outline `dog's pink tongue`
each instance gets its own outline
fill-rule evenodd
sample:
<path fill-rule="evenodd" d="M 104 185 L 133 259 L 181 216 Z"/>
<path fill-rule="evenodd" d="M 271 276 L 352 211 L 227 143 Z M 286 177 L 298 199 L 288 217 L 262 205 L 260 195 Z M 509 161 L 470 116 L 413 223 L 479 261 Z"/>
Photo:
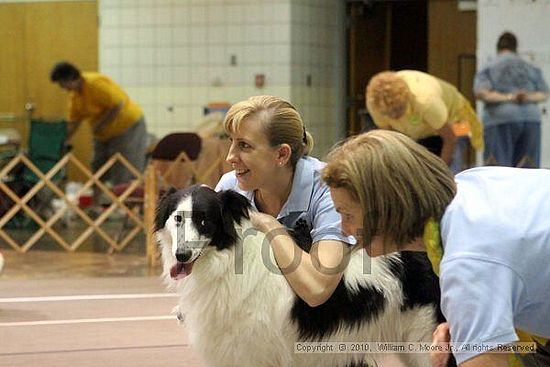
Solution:
<path fill-rule="evenodd" d="M 178 263 L 172 267 L 170 271 L 170 274 L 171 278 L 176 279 L 180 279 L 186 276 L 187 274 L 185 270 L 185 264 L 180 262 L 176 262 Z"/>

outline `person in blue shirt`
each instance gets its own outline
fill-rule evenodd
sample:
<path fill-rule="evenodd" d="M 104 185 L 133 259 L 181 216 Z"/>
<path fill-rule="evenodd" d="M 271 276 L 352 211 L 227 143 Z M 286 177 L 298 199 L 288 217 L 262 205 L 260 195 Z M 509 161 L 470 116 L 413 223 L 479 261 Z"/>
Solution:
<path fill-rule="evenodd" d="M 484 102 L 484 108 L 482 118 L 484 125 L 485 148 L 484 153 L 485 164 L 516 167 L 538 168 L 540 164 L 541 134 L 541 114 L 536 103 L 544 101 L 548 98 L 548 87 L 544 80 L 540 69 L 523 60 L 517 53 L 517 39 L 511 32 L 505 32 L 499 38 L 497 44 L 497 58 L 475 75 L 474 91 L 477 98 Z"/>
<path fill-rule="evenodd" d="M 381 256 L 398 251 L 426 251 L 435 272 L 440 275 L 441 309 L 448 322 L 439 325 L 432 338 L 435 344 L 453 342 L 453 353 L 460 367 L 509 367 L 509 360 L 516 357 L 507 353 L 492 353 L 498 348 L 503 351 L 529 352 L 518 357 L 525 366 L 550 366 L 550 290 L 548 286 L 550 277 L 550 170 L 501 167 L 480 167 L 467 170 L 454 176 L 442 160 L 403 134 L 394 131 L 374 130 L 350 139 L 329 153 L 322 178 L 329 186 L 336 209 L 342 216 L 342 227 L 345 233 L 362 233 L 357 238 L 357 246 L 362 246 L 371 257 Z M 433 352 L 432 367 L 445 367 L 448 354 Z M 517 341 L 536 342 L 537 349 L 518 349 Z"/>
<path fill-rule="evenodd" d="M 313 139 L 306 130 L 300 114 L 290 103 L 274 96 L 255 96 L 231 106 L 224 119 L 224 127 L 232 143 L 227 158 L 234 170 L 224 175 L 216 187 L 216 191 L 232 189 L 246 196 L 258 212 L 251 212 L 251 221 L 256 229 L 267 234 L 277 263 L 296 294 L 309 305 L 313 307 L 324 303 L 331 295 L 340 281 L 346 264 L 345 258 L 349 252 L 349 243 L 355 243 L 353 237 L 347 237 L 342 234 L 340 218 L 334 207 L 328 187 L 321 181 L 321 170 L 326 164 L 308 155 L 313 145 Z M 312 244 L 310 253 L 303 251 L 290 236 L 278 236 L 286 228 L 291 229 L 299 236 Z"/>

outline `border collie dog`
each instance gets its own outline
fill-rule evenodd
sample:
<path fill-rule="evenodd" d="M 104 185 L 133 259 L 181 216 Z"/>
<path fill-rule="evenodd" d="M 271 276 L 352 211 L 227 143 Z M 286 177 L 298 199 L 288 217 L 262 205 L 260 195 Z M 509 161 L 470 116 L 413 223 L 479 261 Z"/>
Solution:
<path fill-rule="evenodd" d="M 194 186 L 187 189 L 169 191 L 158 203 L 155 222 L 157 240 L 162 247 L 164 276 L 177 290 L 180 296 L 176 309 L 181 315 L 191 343 L 209 367 L 219 367 L 364 366 L 376 366 L 376 360 L 380 355 L 357 350 L 353 353 L 294 353 L 298 342 L 431 342 L 432 333 L 441 316 L 438 310 L 439 296 L 438 282 L 424 254 L 404 252 L 370 259 L 364 250 L 353 251 L 341 281 L 331 298 L 318 307 L 311 307 L 297 297 L 278 268 L 265 235 L 253 229 L 248 218 L 249 203 L 245 197 L 233 191 L 216 192 L 206 186 Z M 422 367 L 429 365 L 429 355 L 425 353 L 397 353 L 397 357 L 407 366 Z"/>

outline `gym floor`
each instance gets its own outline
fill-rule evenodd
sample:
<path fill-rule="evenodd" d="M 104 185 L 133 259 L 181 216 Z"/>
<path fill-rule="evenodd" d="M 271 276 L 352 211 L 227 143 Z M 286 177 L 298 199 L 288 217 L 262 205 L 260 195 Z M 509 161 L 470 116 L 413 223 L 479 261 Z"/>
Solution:
<path fill-rule="evenodd" d="M 173 367 L 206 367 L 189 344 L 184 329 L 170 312 L 177 303 L 176 294 L 167 292 L 160 277 L 161 269 L 148 267 L 143 255 L 124 254 L 108 255 L 100 253 L 31 250 L 25 255 L 1 248 L 5 261 L 4 268 L 0 276 L 0 367 L 21 367 L 25 366 L 54 367 L 72 366 L 85 367 Z M 399 361 L 389 355 L 378 367 L 403 367 Z"/>
<path fill-rule="evenodd" d="M 2 249 L 6 264 L 0 276 L 0 366 L 38 366 L 43 367 L 58 366 L 115 366 L 119 367 L 160 366 L 203 366 L 197 355 L 188 344 L 184 329 L 180 326 L 171 312 L 177 301 L 175 294 L 168 293 L 159 277 L 160 269 L 150 269 L 141 255 L 109 255 L 85 252 L 79 253 L 69 253 L 57 251 L 30 251 L 24 255 L 8 250 Z"/>

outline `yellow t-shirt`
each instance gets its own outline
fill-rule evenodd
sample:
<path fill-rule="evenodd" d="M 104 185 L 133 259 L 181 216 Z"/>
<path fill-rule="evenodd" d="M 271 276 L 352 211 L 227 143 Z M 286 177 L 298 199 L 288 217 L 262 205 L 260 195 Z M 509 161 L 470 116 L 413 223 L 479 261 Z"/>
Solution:
<path fill-rule="evenodd" d="M 99 117 L 103 116 L 108 110 L 117 106 L 122 102 L 123 106 L 119 113 L 112 121 L 108 123 L 98 132 L 94 133 L 94 137 L 102 141 L 110 139 L 120 135 L 139 121 L 143 114 L 141 107 L 129 98 L 127 94 L 116 83 L 106 76 L 98 73 L 90 72 L 83 72 L 81 75 L 83 80 L 82 91 L 72 91 L 69 106 L 69 114 L 68 118 L 70 122 L 79 121 L 88 121 L 94 131 Z"/>
<path fill-rule="evenodd" d="M 409 70 L 398 71 L 396 74 L 406 82 L 411 92 L 406 112 L 402 117 L 397 120 L 392 119 L 379 113 L 372 105 L 366 105 L 376 125 L 381 128 L 391 128 L 403 133 L 415 140 L 421 139 L 433 135 L 438 135 L 436 131 L 440 129 L 448 122 L 455 122 L 461 120 L 461 113 L 464 105 L 468 103 L 455 87 L 449 83 L 433 76 L 419 71 Z"/>

